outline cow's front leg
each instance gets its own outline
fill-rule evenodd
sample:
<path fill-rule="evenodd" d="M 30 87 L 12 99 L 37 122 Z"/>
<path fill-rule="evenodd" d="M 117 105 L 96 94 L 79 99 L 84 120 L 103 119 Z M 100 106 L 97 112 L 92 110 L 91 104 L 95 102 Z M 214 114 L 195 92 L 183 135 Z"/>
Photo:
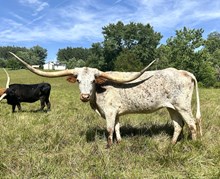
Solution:
<path fill-rule="evenodd" d="M 108 135 L 107 140 L 107 148 L 110 148 L 113 142 L 113 136 L 115 124 L 115 121 L 116 115 L 111 112 L 109 113 L 111 114 L 106 116 L 107 128 Z"/>
<path fill-rule="evenodd" d="M 16 105 L 13 104 L 12 107 L 12 111 L 14 114 L 16 106 Z"/>
<path fill-rule="evenodd" d="M 121 139 L 120 128 L 119 118 L 117 115 L 115 123 L 115 130 L 117 143 L 120 143 Z"/>

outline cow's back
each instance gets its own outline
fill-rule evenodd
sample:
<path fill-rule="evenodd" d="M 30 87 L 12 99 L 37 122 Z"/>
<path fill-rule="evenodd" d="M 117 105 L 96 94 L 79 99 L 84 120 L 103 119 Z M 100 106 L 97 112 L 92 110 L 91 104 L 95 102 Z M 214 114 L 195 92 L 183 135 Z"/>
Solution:
<path fill-rule="evenodd" d="M 191 102 L 192 93 L 194 84 L 192 79 L 188 72 L 171 68 L 166 68 L 168 69 L 153 71 L 147 71 L 140 77 L 134 81 L 130 82 L 126 84 L 109 84 L 102 86 L 103 92 L 97 94 L 97 101 L 98 105 L 104 107 L 106 105 L 114 104 L 119 112 L 120 113 L 150 112 L 152 112 L 156 110 L 169 105 L 172 106 L 178 103 L 187 102 Z M 125 76 L 130 75 L 130 72 L 122 73 L 116 72 L 116 76 L 118 74 Z"/>

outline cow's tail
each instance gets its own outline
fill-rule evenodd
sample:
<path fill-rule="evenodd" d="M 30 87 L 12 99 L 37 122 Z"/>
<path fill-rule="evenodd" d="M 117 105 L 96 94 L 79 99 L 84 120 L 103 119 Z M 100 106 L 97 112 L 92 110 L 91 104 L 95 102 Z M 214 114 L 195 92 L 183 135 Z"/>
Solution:
<path fill-rule="evenodd" d="M 197 107 L 196 114 L 196 121 L 197 133 L 201 138 L 202 134 L 202 125 L 201 118 L 200 103 L 199 92 L 198 87 L 198 83 L 196 78 L 192 73 L 191 76 L 193 78 L 195 86 L 196 98 Z"/>

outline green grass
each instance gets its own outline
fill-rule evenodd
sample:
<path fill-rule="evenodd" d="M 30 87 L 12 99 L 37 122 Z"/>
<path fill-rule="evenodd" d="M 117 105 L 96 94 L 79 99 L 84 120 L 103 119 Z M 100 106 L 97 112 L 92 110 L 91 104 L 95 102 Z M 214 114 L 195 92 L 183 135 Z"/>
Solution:
<path fill-rule="evenodd" d="M 4 99 L 0 105 L 0 178 L 109 178 L 148 178 L 152 179 L 157 178 L 165 179 L 174 178 L 214 178 L 220 178 L 220 89 L 200 89 L 200 96 L 203 127 L 203 131 L 204 135 L 201 140 L 194 141 L 188 140 L 188 129 L 184 127 L 184 137 L 174 146 L 170 145 L 173 129 L 172 124 L 167 111 L 164 109 L 148 115 L 143 114 L 127 115 L 120 118 L 121 125 L 122 141 L 120 144 L 114 144 L 111 149 L 106 149 L 106 125 L 105 121 L 96 114 L 90 107 L 88 103 L 82 103 L 79 99 L 79 92 L 77 84 L 70 84 L 63 78 L 50 79 L 37 76 L 26 70 L 19 70 L 15 71 L 8 71 L 11 78 L 11 83 L 29 83 L 48 82 L 52 85 L 51 98 L 51 112 L 32 112 L 40 107 L 40 102 L 30 104 L 26 103 L 22 103 L 23 112 L 11 113 L 11 108 Z M 3 70 L 0 70 L 0 86 L 5 87 L 6 76 Z M 193 108 L 195 112 L 195 105 L 193 100 Z"/>

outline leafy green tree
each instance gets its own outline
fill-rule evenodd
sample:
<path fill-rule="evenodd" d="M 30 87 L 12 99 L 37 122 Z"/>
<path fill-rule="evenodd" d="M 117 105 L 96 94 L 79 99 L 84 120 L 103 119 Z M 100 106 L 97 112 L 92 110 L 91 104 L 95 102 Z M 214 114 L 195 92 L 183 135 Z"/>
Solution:
<path fill-rule="evenodd" d="M 12 56 L 9 52 L 9 51 L 15 53 L 18 51 L 27 51 L 28 49 L 24 47 L 9 46 L 3 46 L 1 47 L 0 48 L 0 58 L 5 59 L 5 60 L 11 58 Z"/>
<path fill-rule="evenodd" d="M 220 67 L 220 33 L 218 32 L 213 32 L 209 34 L 207 39 L 205 43 L 205 50 L 207 51 L 208 55 L 207 59 L 206 60 L 211 63 L 212 63 L 212 65 L 215 69 L 216 73 L 216 77 L 219 82 L 220 80 L 220 69 L 219 71 Z"/>
<path fill-rule="evenodd" d="M 47 50 L 37 45 L 38 46 L 35 46 L 31 48 L 30 47 L 29 53 L 29 57 L 32 61 L 32 64 L 40 65 L 42 67 L 44 63 L 45 65 L 45 59 L 47 56 Z"/>
<path fill-rule="evenodd" d="M 57 60 L 60 62 L 66 62 L 70 59 L 74 57 L 71 55 L 71 52 L 72 48 L 68 47 L 64 49 L 59 49 L 57 55 Z"/>
<path fill-rule="evenodd" d="M 216 79 L 215 70 L 213 67 L 212 63 L 211 63 L 206 60 L 210 57 L 209 53 L 205 49 L 204 43 L 205 45 L 205 41 L 202 36 L 202 35 L 204 31 L 203 29 L 189 29 L 185 27 L 183 29 L 179 30 L 176 31 L 176 35 L 173 37 L 168 38 L 167 43 L 166 45 L 163 45 L 158 48 L 157 52 L 159 59 L 160 62 L 158 66 L 163 67 L 166 65 L 170 67 L 174 67 L 178 69 L 181 69 L 189 71 L 193 73 L 201 83 L 205 86 L 211 86 L 215 83 Z"/>
<path fill-rule="evenodd" d="M 81 67 L 85 66 L 85 61 L 81 59 L 78 59 L 78 61 L 75 57 L 71 59 L 69 59 L 69 61 L 65 64 L 67 64 L 67 68 L 71 68 L 70 69 L 77 67 Z"/>
<path fill-rule="evenodd" d="M 5 62 L 7 61 L 2 58 L 0 58 L 0 67 L 1 67 L 5 68 L 7 63 Z"/>
<path fill-rule="evenodd" d="M 12 59 L 7 60 L 7 64 L 6 67 L 12 69 L 12 70 L 21 69 L 22 68 L 20 63 L 16 60 L 11 58 Z"/>
<path fill-rule="evenodd" d="M 89 55 L 87 60 L 86 65 L 87 66 L 94 68 L 97 68 L 101 70 L 105 70 L 106 64 L 103 56 L 99 56 L 96 54 L 92 54 L 90 55 Z"/>
<path fill-rule="evenodd" d="M 29 51 L 17 51 L 16 54 L 17 55 L 27 62 L 31 65 L 36 65 L 37 63 L 36 64 L 37 58 L 36 60 L 36 55 L 32 53 Z"/>
<path fill-rule="evenodd" d="M 219 83 L 220 84 L 220 66 L 216 65 L 218 66 L 215 66 L 216 74 L 217 80 Z M 220 87 L 220 85 L 218 86 Z"/>
<path fill-rule="evenodd" d="M 215 31 L 216 32 L 213 32 L 209 34 L 205 44 L 205 48 L 207 49 L 210 54 L 213 54 L 215 51 L 220 49 L 220 33 Z"/>
<path fill-rule="evenodd" d="M 74 58 L 78 60 L 80 59 L 86 61 L 88 57 L 90 52 L 89 49 L 79 47 L 77 48 L 68 47 L 64 49 L 59 49 L 58 53 L 57 54 L 57 60 L 60 62 L 67 62 L 72 59 Z"/>
<path fill-rule="evenodd" d="M 161 45 L 157 48 L 156 52 L 157 60 L 154 65 L 154 67 L 155 65 L 157 70 L 162 69 L 170 67 L 174 67 L 173 66 L 170 59 L 171 58 L 171 54 L 172 52 L 169 46 L 167 45 Z"/>
<path fill-rule="evenodd" d="M 0 63 L 0 66 L 4 67 L 6 66 L 7 68 L 16 69 L 24 68 L 23 65 L 16 60 L 15 59 L 9 52 L 9 51 L 14 53 L 18 55 L 19 57 L 23 58 L 27 62 L 32 65 L 43 65 L 46 57 L 47 55 L 47 50 L 39 46 L 35 46 L 29 49 L 22 47 L 6 46 L 8 47 L 0 47 L 0 59 L 5 60 L 5 64 L 2 60 L 2 63 Z"/>
<path fill-rule="evenodd" d="M 197 77 L 197 80 L 202 82 L 202 84 L 206 87 L 210 87 L 212 86 L 217 82 L 216 73 L 215 69 L 213 68 L 211 63 L 206 61 L 204 61 L 204 62 L 200 64 L 200 66 Z"/>
<path fill-rule="evenodd" d="M 116 64 L 121 64 L 124 62 L 123 61 L 119 63 L 119 60 L 126 60 L 121 58 L 123 57 L 118 58 L 121 53 L 125 50 L 127 50 L 134 54 L 134 56 L 136 56 L 135 60 L 138 60 L 137 64 L 141 64 L 145 66 L 152 61 L 156 57 L 155 55 L 156 49 L 162 36 L 159 32 L 154 32 L 153 28 L 149 24 L 145 25 L 144 25 L 140 23 L 135 23 L 131 22 L 130 24 L 124 25 L 120 20 L 118 23 L 114 24 L 109 24 L 108 26 L 104 27 L 103 26 L 104 43 L 103 41 L 104 55 L 105 60 L 107 64 L 106 70 L 112 70 L 116 68 Z M 115 62 L 117 58 L 117 62 L 115 63 Z"/>
<path fill-rule="evenodd" d="M 170 62 L 171 66 L 181 69 L 183 69 L 187 70 L 191 72 L 196 72 L 198 69 L 201 62 L 201 53 L 200 48 L 202 48 L 204 43 L 204 38 L 203 40 L 202 33 L 205 31 L 202 29 L 187 29 L 185 26 L 183 29 L 179 30 L 176 31 L 176 36 L 172 37 L 167 40 L 167 46 L 169 47 L 170 51 L 168 58 Z"/>
<path fill-rule="evenodd" d="M 217 80 L 220 82 L 220 49 L 216 49 L 214 53 L 212 55 L 212 59 L 213 65 L 216 71 Z"/>
<path fill-rule="evenodd" d="M 220 66 L 220 48 L 218 49 L 216 49 L 212 55 L 210 56 L 212 57 L 210 57 L 213 64 L 214 66 L 218 65 L 216 66 Z"/>
<path fill-rule="evenodd" d="M 90 53 L 88 57 L 87 56 L 86 66 L 87 66 L 100 69 L 103 70 L 105 70 L 107 65 L 104 58 L 104 50 L 102 45 L 100 44 L 102 43 L 93 43 L 91 48 L 90 49 Z"/>
<path fill-rule="evenodd" d="M 137 56 L 135 54 L 128 50 L 125 50 L 120 53 L 120 54 L 116 59 L 114 63 L 115 65 L 115 70 L 121 71 L 125 71 L 126 68 L 126 71 L 137 71 L 141 70 L 143 66 L 142 62 L 138 59 L 137 60 Z"/>

